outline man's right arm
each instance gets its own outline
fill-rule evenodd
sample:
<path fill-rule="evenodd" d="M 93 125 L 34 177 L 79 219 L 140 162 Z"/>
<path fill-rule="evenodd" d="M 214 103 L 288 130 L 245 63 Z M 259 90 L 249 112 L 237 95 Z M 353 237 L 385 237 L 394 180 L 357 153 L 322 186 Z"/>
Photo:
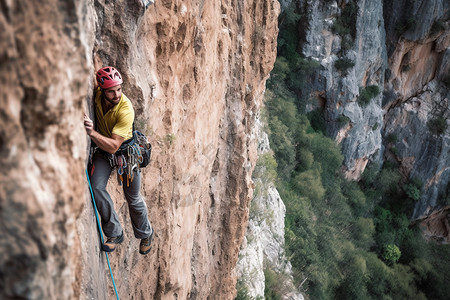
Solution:
<path fill-rule="evenodd" d="M 98 132 L 94 130 L 93 122 L 85 113 L 84 118 L 84 123 L 85 129 L 87 133 L 97 146 L 101 149 L 111 154 L 115 153 L 119 149 L 125 138 L 116 134 L 112 134 L 111 138 L 104 136 Z"/>

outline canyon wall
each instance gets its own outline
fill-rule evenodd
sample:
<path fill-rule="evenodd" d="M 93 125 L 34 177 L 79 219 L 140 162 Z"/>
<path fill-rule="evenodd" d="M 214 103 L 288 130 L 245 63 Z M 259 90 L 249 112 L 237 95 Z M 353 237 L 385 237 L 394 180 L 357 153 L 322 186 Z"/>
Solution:
<path fill-rule="evenodd" d="M 297 95 L 306 103 L 306 111 L 318 109 L 323 112 L 327 134 L 335 139 L 340 145 L 344 156 L 343 173 L 348 180 L 359 180 L 370 163 L 371 167 L 379 168 L 387 161 L 394 161 L 400 168 L 403 186 L 418 179 L 424 183 L 411 215 L 412 223 L 418 225 L 425 237 L 443 243 L 450 242 L 450 190 L 449 186 L 450 166 L 449 132 L 450 60 L 449 1 L 441 1 L 323 0 L 319 1 L 303 0 L 290 1 L 280 0 L 282 10 L 288 10 L 286 18 L 295 11 L 298 15 L 297 29 L 300 39 L 296 49 L 307 59 L 317 62 L 319 66 Z M 303 297 L 290 287 L 289 262 L 285 259 L 282 247 L 284 240 L 284 205 L 263 167 L 258 165 L 254 171 L 256 188 L 255 197 L 252 202 L 248 230 L 239 259 L 240 288 L 252 298 L 264 297 L 264 270 L 270 269 L 275 270 L 279 276 L 285 276 L 282 281 L 285 286 L 278 288 L 284 299 L 294 299 Z M 259 155 L 270 153 L 270 148 L 264 138 L 265 133 L 260 132 Z M 362 102 L 363 94 L 371 89 L 378 91 Z M 405 203 L 412 201 L 405 196 Z"/>
<path fill-rule="evenodd" d="M 387 47 L 389 55 L 389 67 L 386 71 L 387 75 L 383 103 L 383 107 L 386 111 L 384 135 L 394 137 L 385 143 L 389 153 L 401 164 L 402 172 L 406 178 L 419 178 L 423 183 L 423 190 L 420 198 L 415 207 L 413 218 L 418 218 L 427 215 L 438 208 L 442 208 L 448 205 L 450 172 L 450 133 L 448 129 L 450 110 L 449 100 L 450 94 L 449 85 L 444 82 L 450 73 L 450 3 L 446 1 L 434 0 L 436 1 L 400 1 L 393 3 L 384 0 L 387 38 Z M 431 125 L 438 120 L 443 122 L 441 129 Z"/>
<path fill-rule="evenodd" d="M 320 68 L 311 79 L 311 83 L 304 94 L 310 95 L 310 109 L 323 106 L 328 133 L 341 145 L 344 158 L 343 172 L 348 179 L 358 180 L 370 161 L 379 167 L 389 158 L 399 163 L 404 183 L 418 177 L 423 183 L 420 199 L 416 204 L 412 218 L 416 219 L 448 205 L 448 187 L 450 168 L 448 119 L 449 113 L 449 86 L 445 83 L 448 79 L 450 66 L 449 58 L 450 44 L 449 17 L 449 2 L 444 0 L 424 1 L 353 1 L 298 1 L 294 2 L 302 17 L 299 27 L 302 38 L 299 48 L 305 57 L 320 62 Z M 373 88 L 377 91 L 366 103 L 362 103 L 362 94 Z M 349 30 L 343 30 L 339 24 L 346 24 Z"/>
<path fill-rule="evenodd" d="M 292 267 L 284 251 L 285 235 L 285 223 L 286 208 L 275 186 L 275 175 L 269 170 L 270 162 L 275 162 L 267 134 L 262 120 L 258 118 L 254 129 L 252 133 L 258 141 L 258 161 L 253 173 L 253 178 L 255 185 L 253 197 L 250 208 L 249 219 L 246 235 L 240 252 L 237 267 L 239 281 L 238 286 L 243 294 L 247 294 L 252 299 L 264 299 L 266 273 L 271 272 L 277 274 L 279 283 L 276 290 L 284 300 L 304 300 L 303 295 L 299 293 L 294 283 Z"/>
<path fill-rule="evenodd" d="M 123 92 L 132 100 L 136 114 L 136 127 L 149 136 L 153 146 L 152 162 L 143 172 L 142 192 L 145 197 L 155 234 L 152 252 L 144 257 L 138 254 L 139 241 L 133 237 L 127 205 L 113 175 L 108 186 L 125 231 L 125 242 L 109 256 L 119 295 L 122 299 L 234 299 L 236 279 L 235 268 L 247 223 L 253 183 L 251 176 L 257 158 L 256 139 L 251 134 L 262 101 L 265 83 L 276 57 L 278 2 L 270 0 L 254 1 L 158 1 L 146 9 L 142 1 L 108 1 L 104 0 L 20 2 L 2 1 L 0 19 L 2 26 L 1 74 L 2 96 L 1 119 L 1 161 L 6 171 L 2 173 L 0 200 L 1 224 L 0 299 L 112 299 L 114 295 L 104 255 L 99 249 L 99 238 L 85 173 L 89 143 L 82 125 L 82 116 L 85 111 L 92 116 L 92 90 L 95 70 L 104 65 L 117 66 L 124 78 Z"/>

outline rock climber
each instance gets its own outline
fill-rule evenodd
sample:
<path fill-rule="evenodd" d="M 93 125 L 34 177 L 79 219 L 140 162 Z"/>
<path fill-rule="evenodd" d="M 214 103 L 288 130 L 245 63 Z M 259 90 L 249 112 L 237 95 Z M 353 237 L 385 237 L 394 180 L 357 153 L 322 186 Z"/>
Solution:
<path fill-rule="evenodd" d="M 84 126 L 87 133 L 98 150 L 94 152 L 91 165 L 90 178 L 97 208 L 101 217 L 102 229 L 107 238 L 101 248 L 106 252 L 112 252 L 124 239 L 123 229 L 120 223 L 111 198 L 106 189 L 107 183 L 114 166 L 112 158 L 120 146 L 132 140 L 133 132 L 134 112 L 131 101 L 122 93 L 122 77 L 118 70 L 110 66 L 99 69 L 96 73 L 96 79 L 97 83 L 94 101 L 97 131 L 95 130 L 93 122 L 85 112 L 84 117 Z M 137 168 L 130 171 L 132 175 L 132 182 L 123 183 L 123 191 L 128 204 L 131 221 L 135 237 L 141 239 L 138 253 L 147 254 L 151 249 L 151 244 L 154 232 L 148 217 L 146 204 L 140 192 L 141 174 Z"/>

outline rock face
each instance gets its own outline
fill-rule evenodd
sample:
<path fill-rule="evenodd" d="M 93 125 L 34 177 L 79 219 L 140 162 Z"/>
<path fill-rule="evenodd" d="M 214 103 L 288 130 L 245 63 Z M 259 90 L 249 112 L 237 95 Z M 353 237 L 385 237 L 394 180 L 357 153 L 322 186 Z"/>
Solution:
<path fill-rule="evenodd" d="M 321 67 L 315 75 L 309 90 L 304 93 L 315 96 L 311 107 L 324 106 L 328 134 L 341 144 L 344 157 L 344 173 L 348 179 L 358 180 L 370 160 L 380 166 L 386 158 L 397 160 L 401 166 L 405 181 L 415 177 L 420 178 L 424 183 L 423 190 L 412 217 L 417 218 L 445 205 L 448 197 L 448 185 L 450 173 L 449 129 L 437 134 L 430 130 L 429 122 L 438 119 L 440 126 L 448 125 L 449 107 L 449 88 L 443 84 L 450 68 L 449 55 L 450 38 L 449 21 L 449 2 L 440 0 L 430 1 L 353 1 L 298 1 L 297 5 L 303 14 L 303 25 L 299 29 L 303 38 L 299 46 L 305 56 L 320 62 Z M 349 18 L 348 9 L 353 5 L 355 9 L 350 34 L 341 34 L 335 25 L 344 17 Z M 375 96 L 366 104 L 361 103 L 361 96 L 365 87 L 376 86 L 382 92 Z M 336 64 L 344 60 L 353 63 L 344 73 Z M 387 138 L 395 135 L 395 142 Z"/>
<path fill-rule="evenodd" d="M 235 267 L 247 223 L 252 187 L 251 175 L 257 157 L 255 140 L 250 135 L 261 104 L 265 81 L 274 63 L 276 52 L 278 2 L 270 0 L 254 1 L 158 1 L 146 10 L 142 1 L 66 1 L 48 0 L 39 2 L 23 2 L 2 1 L 0 19 L 3 28 L 0 72 L 2 89 L 1 126 L 1 160 L 5 170 L 2 175 L 0 205 L 1 218 L 0 299 L 110 299 L 114 296 L 103 253 L 99 251 L 98 235 L 85 175 L 88 143 L 82 124 L 83 111 L 92 112 L 93 71 L 104 65 L 115 65 L 124 76 L 124 92 L 131 100 L 137 113 L 136 126 L 148 135 L 153 145 L 153 158 L 150 166 L 145 169 L 142 190 L 156 234 L 152 252 L 144 257 L 137 253 L 138 241 L 133 237 L 127 207 L 113 176 L 108 186 L 125 229 L 126 240 L 110 258 L 119 296 L 124 299 L 234 299 L 236 278 Z"/>
<path fill-rule="evenodd" d="M 0 6 L 1 40 L 0 68 L 1 102 L 0 134 L 1 162 L 5 169 L 1 176 L 0 197 L 1 228 L 0 243 L 0 299 L 69 299 L 76 295 L 75 269 L 81 252 L 80 238 L 76 233 L 76 221 L 87 198 L 85 192 L 84 162 L 86 155 L 86 140 L 81 121 L 83 106 L 88 88 L 89 68 L 86 59 L 87 50 L 84 46 L 80 29 L 84 21 L 78 17 L 75 1 L 16 2 L 2 1 Z"/>
<path fill-rule="evenodd" d="M 448 187 L 450 176 L 450 135 L 448 129 L 439 134 L 430 130 L 430 122 L 437 119 L 443 120 L 447 127 L 450 113 L 449 98 L 450 94 L 449 87 L 444 85 L 443 80 L 449 73 L 450 36 L 449 25 L 449 15 L 450 3 L 446 1 L 400 1 L 393 4 L 385 3 L 386 9 L 397 13 L 397 17 L 386 17 L 387 46 L 389 50 L 389 67 L 387 71 L 389 75 L 386 79 L 383 106 L 386 111 L 385 122 L 385 136 L 390 135 L 396 137 L 392 143 L 386 143 L 390 153 L 401 163 L 402 170 L 406 178 L 420 178 L 424 185 L 422 195 L 415 207 L 413 218 L 418 218 L 444 206 L 448 195 Z M 400 33 L 401 25 L 406 26 Z"/>
<path fill-rule="evenodd" d="M 345 1 L 302 1 L 302 9 L 307 12 L 307 24 L 303 27 L 305 39 L 302 49 L 304 55 L 320 62 L 321 66 L 313 92 L 319 102 L 325 101 L 326 120 L 328 133 L 340 143 L 345 157 L 344 166 L 346 177 L 350 179 L 358 179 L 364 170 L 369 158 L 380 160 L 381 131 L 383 120 L 383 112 L 381 108 L 381 96 L 377 96 L 366 106 L 361 106 L 357 101 L 361 89 L 367 86 L 374 85 L 382 88 L 384 80 L 384 70 L 386 66 L 385 36 L 383 28 L 383 7 L 380 1 L 358 1 L 355 10 L 357 16 L 354 21 L 355 31 L 354 37 L 344 36 L 334 33 L 333 25 L 346 7 Z M 343 73 L 335 67 L 337 60 L 349 59 L 355 66 Z M 343 39 L 354 40 L 351 47 L 343 48 L 342 43 Z M 339 120 L 346 118 L 349 122 L 344 124 Z"/>
<path fill-rule="evenodd" d="M 264 298 L 265 280 L 264 269 L 269 269 L 273 271 L 283 278 L 282 282 L 284 286 L 280 288 L 283 299 L 298 300 L 303 300 L 303 296 L 297 291 L 293 283 L 292 268 L 290 263 L 286 257 L 284 251 L 284 243 L 285 229 L 284 222 L 286 211 L 285 206 L 276 188 L 268 175 L 264 165 L 257 165 L 254 173 L 255 193 L 251 203 L 249 220 L 246 235 L 239 255 L 239 259 L 237 267 L 238 271 L 238 275 L 249 296 L 253 299 Z M 254 133 L 255 138 L 258 140 L 258 154 L 260 157 L 264 155 L 270 155 L 271 151 L 267 134 L 264 132 L 262 122 L 258 120 Z"/>

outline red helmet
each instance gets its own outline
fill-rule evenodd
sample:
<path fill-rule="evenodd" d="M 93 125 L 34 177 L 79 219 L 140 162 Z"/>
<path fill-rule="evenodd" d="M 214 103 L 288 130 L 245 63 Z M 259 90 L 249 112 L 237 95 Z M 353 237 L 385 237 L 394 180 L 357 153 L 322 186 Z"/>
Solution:
<path fill-rule="evenodd" d="M 102 68 L 97 71 L 96 76 L 97 82 L 102 89 L 106 89 L 123 83 L 123 81 L 121 76 L 119 72 L 113 67 L 108 66 Z"/>

